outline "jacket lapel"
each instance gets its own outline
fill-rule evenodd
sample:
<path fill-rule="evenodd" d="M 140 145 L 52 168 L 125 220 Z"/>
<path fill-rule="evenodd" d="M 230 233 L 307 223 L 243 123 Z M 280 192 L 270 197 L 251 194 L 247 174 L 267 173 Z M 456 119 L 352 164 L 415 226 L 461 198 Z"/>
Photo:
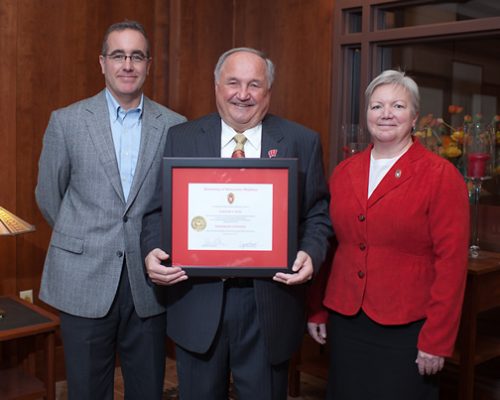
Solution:
<path fill-rule="evenodd" d="M 415 140 L 412 146 L 408 150 L 392 167 L 387 173 L 376 188 L 368 200 L 368 207 L 371 207 L 390 192 L 401 185 L 413 176 L 414 173 L 413 168 L 413 162 L 421 156 L 423 148 L 417 140 Z"/>
<path fill-rule="evenodd" d="M 159 121 L 162 114 L 160 110 L 156 108 L 150 100 L 144 95 L 141 135 L 139 155 L 133 180 L 127 202 L 127 209 L 132 204 L 147 174 L 158 151 L 163 151 L 163 149 L 159 149 L 161 142 L 163 131 L 162 127 Z"/>
<path fill-rule="evenodd" d="M 349 174 L 351 185 L 356 198 L 362 206 L 364 208 L 366 208 L 368 192 L 368 185 L 370 161 L 370 157 L 372 145 L 370 145 L 367 149 L 357 156 L 348 161 L 352 164 L 347 170 Z"/>
<path fill-rule="evenodd" d="M 278 124 L 275 124 L 271 115 L 267 115 L 264 119 L 262 123 L 261 155 L 261 158 L 280 158 L 287 157 L 287 148 L 283 140 L 284 139 L 284 135 Z"/>
<path fill-rule="evenodd" d="M 207 157 L 212 158 L 221 156 L 221 120 L 218 114 L 214 113 L 209 115 L 202 123 L 201 128 L 198 132 L 199 137 L 196 138 L 195 143 L 196 148 L 195 153 L 197 157 Z"/>
<path fill-rule="evenodd" d="M 125 203 L 116 157 L 112 136 L 109 117 L 109 113 L 104 90 L 91 99 L 86 109 L 87 113 L 85 116 L 89 134 L 94 144 L 97 155 L 112 186 L 120 199 Z"/>

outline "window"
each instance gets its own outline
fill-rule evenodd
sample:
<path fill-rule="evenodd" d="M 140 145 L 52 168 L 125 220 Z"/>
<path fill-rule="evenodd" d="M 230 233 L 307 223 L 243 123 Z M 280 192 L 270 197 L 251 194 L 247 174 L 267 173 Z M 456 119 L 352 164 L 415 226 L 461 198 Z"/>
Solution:
<path fill-rule="evenodd" d="M 413 4 L 400 5 L 397 4 L 378 7 L 376 12 L 377 20 L 377 29 L 389 29 L 452 22 L 488 18 L 495 16 L 500 17 L 500 4 L 490 0 L 447 1 L 412 1 Z"/>
<path fill-rule="evenodd" d="M 497 134 L 495 161 L 497 174 L 485 183 L 481 203 L 496 208 L 492 219 L 500 220 L 500 118 L 500 14 L 500 2 L 484 0 L 450 1 L 428 0 L 404 1 L 358 0 L 337 0 L 333 25 L 341 28 L 335 31 L 334 43 L 332 127 L 334 132 L 330 151 L 332 167 L 344 158 L 346 143 L 352 139 L 343 127 L 359 124 L 365 135 L 365 107 L 363 93 L 370 80 L 385 69 L 401 68 L 416 80 L 421 92 L 421 118 L 431 114 L 435 118 L 440 118 L 451 127 L 459 127 L 465 115 L 480 118 L 486 123 L 492 123 Z M 496 231 L 496 241 L 500 230 L 500 221 L 491 229 Z M 460 168 L 459 161 L 450 159 Z"/>

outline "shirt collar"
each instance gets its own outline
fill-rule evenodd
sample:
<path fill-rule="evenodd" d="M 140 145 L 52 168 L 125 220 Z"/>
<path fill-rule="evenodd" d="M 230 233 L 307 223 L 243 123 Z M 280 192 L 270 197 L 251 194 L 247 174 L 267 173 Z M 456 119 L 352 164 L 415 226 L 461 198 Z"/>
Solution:
<path fill-rule="evenodd" d="M 120 112 L 124 114 L 130 112 L 139 112 L 141 118 L 142 114 L 144 97 L 142 93 L 139 104 L 136 108 L 133 108 L 128 110 L 124 110 L 119 104 L 110 91 L 106 87 L 105 91 L 107 103 L 110 115 L 112 121 L 116 121 L 120 116 Z"/>
<path fill-rule="evenodd" d="M 258 149 L 261 141 L 262 123 L 261 123 L 241 133 L 243 133 L 247 138 L 247 142 L 255 148 Z M 223 148 L 232 141 L 234 136 L 237 132 L 231 127 L 221 118 L 221 143 Z"/>

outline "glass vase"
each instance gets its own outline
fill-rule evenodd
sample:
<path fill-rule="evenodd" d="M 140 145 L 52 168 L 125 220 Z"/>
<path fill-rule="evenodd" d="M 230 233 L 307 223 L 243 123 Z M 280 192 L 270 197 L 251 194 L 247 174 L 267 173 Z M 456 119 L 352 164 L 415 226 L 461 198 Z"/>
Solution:
<path fill-rule="evenodd" d="M 368 141 L 361 126 L 357 124 L 342 124 L 342 136 L 344 141 L 343 152 L 343 158 L 345 159 L 350 157 L 357 153 L 362 151 L 368 146 Z"/>
<path fill-rule="evenodd" d="M 464 145 L 463 149 L 464 153 L 465 171 L 465 177 L 467 181 L 471 183 L 471 201 L 472 205 L 471 234 L 471 243 L 469 249 L 469 256 L 473 258 L 477 258 L 480 252 L 478 227 L 479 219 L 479 203 L 482 185 L 483 181 L 492 178 L 494 166 L 494 156 L 495 134 L 492 125 L 486 125 L 480 121 L 474 121 L 465 125 Z"/>

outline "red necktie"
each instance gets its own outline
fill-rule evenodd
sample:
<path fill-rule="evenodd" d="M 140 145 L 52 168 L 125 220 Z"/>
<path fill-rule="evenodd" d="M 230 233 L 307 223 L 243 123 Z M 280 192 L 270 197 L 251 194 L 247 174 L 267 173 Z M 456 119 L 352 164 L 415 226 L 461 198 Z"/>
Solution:
<path fill-rule="evenodd" d="M 236 145 L 234 149 L 231 157 L 234 158 L 245 158 L 244 145 L 247 140 L 246 136 L 244 134 L 238 133 L 233 137 L 233 138 L 236 143 Z"/>

